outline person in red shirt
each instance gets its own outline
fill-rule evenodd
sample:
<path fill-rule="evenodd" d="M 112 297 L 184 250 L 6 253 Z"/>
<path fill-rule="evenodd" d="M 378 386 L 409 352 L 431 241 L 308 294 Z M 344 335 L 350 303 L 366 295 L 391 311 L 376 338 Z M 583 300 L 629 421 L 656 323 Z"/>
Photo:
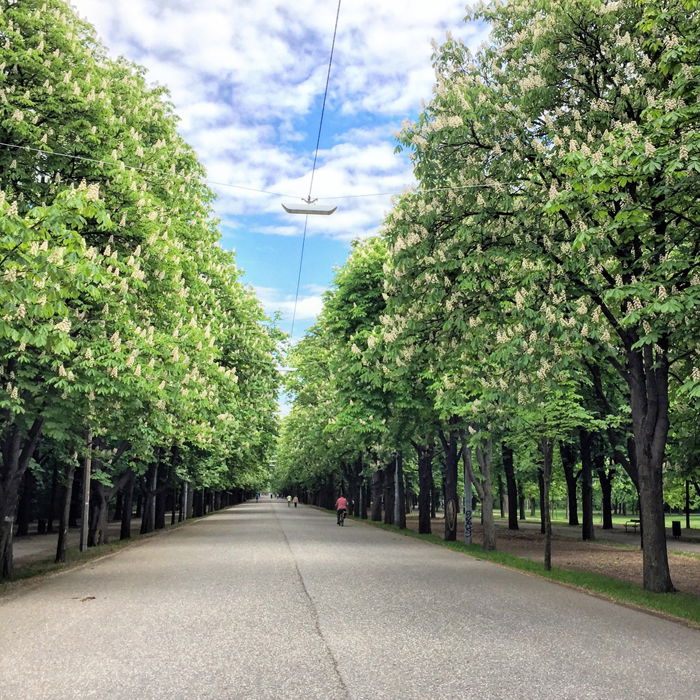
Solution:
<path fill-rule="evenodd" d="M 337 524 L 340 525 L 341 513 L 346 513 L 348 508 L 348 502 L 346 498 L 342 495 L 337 499 L 336 504 L 337 520 Z"/>

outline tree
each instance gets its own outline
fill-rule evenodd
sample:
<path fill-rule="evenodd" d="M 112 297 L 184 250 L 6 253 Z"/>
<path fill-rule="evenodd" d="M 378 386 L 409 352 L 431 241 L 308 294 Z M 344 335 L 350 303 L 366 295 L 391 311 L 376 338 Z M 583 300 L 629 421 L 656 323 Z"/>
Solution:
<path fill-rule="evenodd" d="M 560 318 L 582 335 L 619 373 L 628 386 L 644 528 L 644 586 L 653 591 L 670 591 L 663 525 L 661 475 L 668 423 L 669 368 L 694 351 L 688 340 L 697 336 L 697 202 L 690 194 L 697 179 L 697 21 L 687 2 L 621 2 L 613 5 L 591 0 L 585 3 L 517 2 L 482 7 L 470 17 L 492 24 L 492 44 L 473 58 L 457 41 L 449 40 L 437 53 L 438 92 L 416 125 L 404 132 L 403 142 L 414 150 L 417 176 L 426 189 L 439 188 L 440 209 L 455 222 L 469 221 L 470 241 L 487 255 L 520 256 L 533 266 L 552 301 L 541 308 L 544 315 Z M 687 375 L 680 380 L 692 392 L 697 380 Z"/>

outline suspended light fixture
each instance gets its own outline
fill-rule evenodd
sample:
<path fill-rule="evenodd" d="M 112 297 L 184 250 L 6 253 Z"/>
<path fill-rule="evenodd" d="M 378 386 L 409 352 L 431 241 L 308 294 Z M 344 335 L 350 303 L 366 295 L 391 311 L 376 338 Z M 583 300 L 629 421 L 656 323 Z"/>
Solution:
<path fill-rule="evenodd" d="M 288 213 L 292 214 L 313 215 L 331 215 L 337 210 L 337 206 L 330 208 L 316 205 L 317 199 L 312 199 L 309 197 L 300 200 L 305 203 L 305 206 L 295 205 L 290 205 L 282 204 L 283 209 Z"/>

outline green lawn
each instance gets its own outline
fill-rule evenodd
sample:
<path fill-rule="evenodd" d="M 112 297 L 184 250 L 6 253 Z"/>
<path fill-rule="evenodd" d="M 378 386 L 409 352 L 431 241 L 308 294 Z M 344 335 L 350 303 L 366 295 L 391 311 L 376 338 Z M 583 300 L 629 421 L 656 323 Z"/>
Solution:
<path fill-rule="evenodd" d="M 545 571 L 542 564 L 507 553 L 496 551 L 486 551 L 479 545 L 466 545 L 461 542 L 446 542 L 437 535 L 421 535 L 409 529 L 401 530 L 394 526 L 367 520 L 357 520 L 353 520 L 446 547 L 473 557 L 519 570 L 554 581 L 581 589 L 595 595 L 623 604 L 659 613 L 685 621 L 694 627 L 700 627 L 700 598 L 689 594 L 676 592 L 664 594 L 650 593 L 637 585 L 590 572 L 578 572 L 555 568 L 550 571 Z"/>
<path fill-rule="evenodd" d="M 568 517 L 565 510 L 561 509 L 552 509 L 552 522 L 558 524 L 568 524 Z M 638 519 L 640 515 L 634 514 L 630 514 L 626 516 L 620 515 L 613 515 L 613 526 L 623 528 L 625 523 L 632 519 Z M 672 521 L 680 521 L 682 529 L 685 529 L 685 514 L 666 514 L 665 519 L 666 527 L 670 530 Z M 700 529 L 700 515 L 691 514 L 690 521 L 691 529 Z M 600 512 L 594 512 L 594 525 L 598 526 L 602 526 L 602 516 Z M 528 511 L 526 521 L 539 522 L 539 510 L 535 516 L 531 516 Z M 578 514 L 580 524 L 582 521 L 582 513 Z M 500 519 L 500 514 L 496 513 L 496 519 Z"/>

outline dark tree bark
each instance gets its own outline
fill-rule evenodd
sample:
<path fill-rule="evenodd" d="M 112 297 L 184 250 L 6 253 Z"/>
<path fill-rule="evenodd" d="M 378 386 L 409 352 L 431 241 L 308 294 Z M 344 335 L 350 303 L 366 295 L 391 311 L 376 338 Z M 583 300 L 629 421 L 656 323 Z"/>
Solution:
<path fill-rule="evenodd" d="M 27 432 L 15 423 L 7 424 L 2 434 L 2 462 L 0 466 L 0 579 L 8 578 L 12 574 L 13 566 L 13 533 L 18 504 L 19 490 L 25 471 L 38 443 L 44 421 L 44 418 L 36 418 Z"/>
<path fill-rule="evenodd" d="M 35 491 L 36 481 L 30 469 L 26 469 L 24 475 L 21 488 L 16 521 L 17 523 L 17 536 L 27 536 L 29 533 L 29 526 L 32 519 L 33 503 L 35 495 Z"/>
<path fill-rule="evenodd" d="M 506 479 L 508 498 L 508 530 L 518 530 L 518 493 L 513 460 L 513 450 L 503 442 L 502 449 L 502 456 L 504 471 Z"/>
<path fill-rule="evenodd" d="M 152 462 L 145 476 L 145 486 L 143 490 L 143 509 L 140 533 L 145 534 L 154 531 L 155 527 L 156 506 L 155 502 L 157 493 L 157 489 L 159 465 L 159 458 Z M 204 499 L 202 496 L 202 510 L 204 506 Z M 205 514 L 202 511 L 201 515 Z"/>
<path fill-rule="evenodd" d="M 501 476 L 499 473 L 498 478 L 499 507 L 500 516 L 503 520 L 505 514 L 504 509 L 504 501 L 505 499 L 504 494 L 503 481 Z"/>
<path fill-rule="evenodd" d="M 372 487 L 371 521 L 380 522 L 382 519 L 382 499 L 384 475 L 382 470 L 378 469 L 373 472 L 372 477 Z"/>
<path fill-rule="evenodd" d="M 361 512 L 360 517 L 363 519 L 368 519 L 368 513 L 369 505 L 371 501 L 371 484 L 369 480 L 365 477 L 363 477 L 363 483 L 362 488 L 363 500 L 361 508 Z"/>
<path fill-rule="evenodd" d="M 108 543 L 107 519 L 109 496 L 108 491 L 104 485 L 93 480 L 91 490 L 91 511 L 90 526 L 88 534 L 88 546 L 92 547 Z"/>
<path fill-rule="evenodd" d="M 564 441 L 560 441 L 559 446 L 561 459 L 566 481 L 568 505 L 568 524 L 571 526 L 579 526 L 578 513 L 577 483 L 580 472 L 576 473 L 575 469 L 576 465 L 576 450 L 573 444 Z"/>
<path fill-rule="evenodd" d="M 113 518 L 116 521 L 121 521 L 123 506 L 123 494 L 124 493 L 120 492 L 116 494 L 116 497 Z"/>
<path fill-rule="evenodd" d="M 391 459 L 384 469 L 383 495 L 384 507 L 384 524 L 394 524 L 395 483 L 396 471 L 395 459 Z"/>
<path fill-rule="evenodd" d="M 129 470 L 129 478 L 124 488 L 123 495 L 121 519 L 120 539 L 123 540 L 131 538 L 131 524 L 133 508 L 133 496 L 135 480 L 135 475 Z"/>
<path fill-rule="evenodd" d="M 663 488 L 662 473 L 669 423 L 668 368 L 667 342 L 660 338 L 657 344 L 665 351 L 655 357 L 651 346 L 628 351 L 629 384 L 630 388 L 634 442 L 639 481 L 640 518 L 642 522 L 641 537 L 643 552 L 643 584 L 645 589 L 654 592 L 670 592 L 674 590 L 669 571 L 666 541 L 665 517 L 663 507 Z"/>
<path fill-rule="evenodd" d="M 426 447 L 420 445 L 414 444 L 418 457 L 418 467 L 419 489 L 418 501 L 419 513 L 419 534 L 431 534 L 431 500 L 432 478 L 432 470 L 433 448 L 431 444 Z"/>
<path fill-rule="evenodd" d="M 53 465 L 51 487 L 49 499 L 47 505 L 46 517 L 47 519 L 47 533 L 54 533 L 54 521 L 56 517 L 55 513 L 58 484 L 58 465 L 55 461 Z"/>
<path fill-rule="evenodd" d="M 394 509 L 394 524 L 401 529 L 406 529 L 405 489 L 403 467 L 403 454 L 397 453 L 395 461 L 395 486 Z"/>
<path fill-rule="evenodd" d="M 55 562 L 58 563 L 65 562 L 66 556 L 67 540 L 69 527 L 70 513 L 72 498 L 75 469 L 75 465 L 72 460 L 65 468 L 64 478 L 63 501 L 60 518 L 56 555 Z"/>
<path fill-rule="evenodd" d="M 545 511 L 545 500 L 546 496 L 545 493 L 544 476 L 542 467 L 538 467 L 538 472 L 539 501 L 540 509 L 540 527 L 541 525 L 540 534 L 546 534 Z"/>
<path fill-rule="evenodd" d="M 518 483 L 518 491 L 519 513 L 520 511 L 519 519 L 525 522 L 526 518 L 526 501 L 522 487 L 522 483 Z"/>
<path fill-rule="evenodd" d="M 493 514 L 493 496 L 491 484 L 492 442 L 489 438 L 485 446 L 485 450 L 477 446 L 475 450 L 480 470 L 480 477 L 476 476 L 473 469 L 471 455 L 471 448 L 464 441 L 465 459 L 465 465 L 468 475 L 478 494 L 481 502 L 483 533 L 483 549 L 490 551 L 496 549 L 496 541 L 495 524 Z"/>
<path fill-rule="evenodd" d="M 437 515 L 437 511 L 439 506 L 439 493 L 435 483 L 434 471 L 431 466 L 430 477 L 430 515 L 431 519 L 435 519 Z"/>
<path fill-rule="evenodd" d="M 542 489 L 543 519 L 545 539 L 544 562 L 544 569 L 548 571 L 551 570 L 551 555 L 552 537 L 551 520 L 549 506 L 549 487 L 551 479 L 553 448 L 553 444 L 551 440 L 546 439 L 541 442 L 540 447 L 542 458 Z"/>
<path fill-rule="evenodd" d="M 444 541 L 457 541 L 457 524 L 458 502 L 457 484 L 458 480 L 458 468 L 460 452 L 459 447 L 459 432 L 454 426 L 446 434 L 440 430 L 438 434 L 443 447 L 445 462 L 443 485 L 445 497 L 445 520 Z M 456 424 L 457 420 L 452 418 L 451 425 Z"/>
<path fill-rule="evenodd" d="M 582 540 L 591 540 L 595 539 L 593 520 L 593 496 L 592 483 L 593 455 L 592 451 L 594 436 L 591 432 L 582 429 L 579 431 L 581 462 L 582 466 L 581 471 L 582 511 Z"/>
<path fill-rule="evenodd" d="M 597 473 L 601 487 L 602 501 L 603 525 L 603 529 L 613 529 L 612 510 L 612 483 L 615 473 L 614 469 L 606 470 L 605 465 L 605 457 L 602 452 L 598 452 L 595 457 L 595 461 Z"/>

